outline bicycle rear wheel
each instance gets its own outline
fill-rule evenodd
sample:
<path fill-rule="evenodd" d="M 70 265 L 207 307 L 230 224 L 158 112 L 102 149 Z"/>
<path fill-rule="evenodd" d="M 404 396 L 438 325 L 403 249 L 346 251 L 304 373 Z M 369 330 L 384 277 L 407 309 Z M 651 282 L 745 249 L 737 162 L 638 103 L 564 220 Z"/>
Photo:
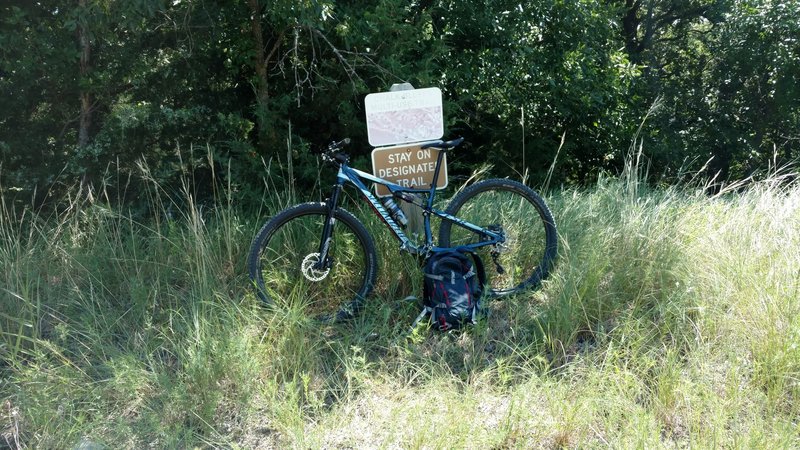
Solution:
<path fill-rule="evenodd" d="M 552 214 L 542 199 L 531 189 L 521 183 L 505 179 L 490 179 L 469 186 L 453 198 L 445 211 L 458 218 L 479 226 L 502 231 L 507 240 L 502 244 L 480 247 L 477 252 L 484 262 L 489 296 L 503 296 L 537 286 L 548 274 L 557 253 L 557 233 Z M 439 230 L 439 246 L 452 247 L 480 242 L 482 238 L 479 234 L 444 219 Z"/>
<path fill-rule="evenodd" d="M 307 315 L 325 320 L 339 320 L 351 318 L 362 310 L 366 298 L 374 286 L 377 269 L 377 258 L 373 240 L 361 222 L 344 209 L 338 208 L 334 216 L 335 220 L 328 252 L 331 261 L 328 267 L 318 268 L 320 241 L 324 225 L 327 219 L 327 208 L 324 203 L 305 203 L 282 211 L 263 226 L 252 243 L 248 259 L 248 270 L 259 298 L 265 302 L 280 307 L 301 306 Z"/>

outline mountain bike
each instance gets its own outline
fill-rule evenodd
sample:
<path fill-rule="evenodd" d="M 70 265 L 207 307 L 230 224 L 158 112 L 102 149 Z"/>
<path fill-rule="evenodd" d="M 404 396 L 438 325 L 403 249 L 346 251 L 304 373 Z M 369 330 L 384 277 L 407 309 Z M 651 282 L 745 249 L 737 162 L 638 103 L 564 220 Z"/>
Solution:
<path fill-rule="evenodd" d="M 349 139 L 331 143 L 321 154 L 322 160 L 338 169 L 336 181 L 326 201 L 299 204 L 279 212 L 262 227 L 253 240 L 248 257 L 248 269 L 258 297 L 269 305 L 299 297 L 306 307 L 305 313 L 324 320 L 337 321 L 349 319 L 363 311 L 367 298 L 375 287 L 378 265 L 374 241 L 362 222 L 339 205 L 345 185 L 352 185 L 399 242 L 399 249 L 422 258 L 455 247 L 461 247 L 477 253 L 486 262 L 487 298 L 504 296 L 537 286 L 548 274 L 557 252 L 556 226 L 550 211 L 540 196 L 524 184 L 506 179 L 489 179 L 471 184 L 456 194 L 444 210 L 434 209 L 438 178 L 444 155 L 463 142 L 463 137 L 449 141 L 437 141 L 424 144 L 420 148 L 439 150 L 431 187 L 405 187 L 350 167 L 350 157 L 343 150 Z M 404 233 L 405 216 L 394 200 L 411 203 L 422 209 L 424 233 L 417 244 Z M 392 195 L 379 198 L 366 186 L 368 182 L 385 186 Z M 438 242 L 434 245 L 431 217 L 439 218 Z"/>

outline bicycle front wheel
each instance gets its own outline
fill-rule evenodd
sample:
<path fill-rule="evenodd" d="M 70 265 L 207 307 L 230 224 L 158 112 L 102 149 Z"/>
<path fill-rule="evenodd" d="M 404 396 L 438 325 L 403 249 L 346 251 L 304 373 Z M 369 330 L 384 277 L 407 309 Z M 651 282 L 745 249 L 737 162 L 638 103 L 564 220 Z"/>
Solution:
<path fill-rule="evenodd" d="M 502 232 L 505 237 L 505 243 L 480 247 L 477 251 L 484 264 L 487 277 L 488 292 L 490 296 L 503 296 L 537 286 L 548 274 L 557 253 L 557 231 L 551 212 L 538 194 L 521 183 L 505 179 L 490 179 L 471 185 L 454 197 L 446 209 L 447 213 L 478 226 Z M 439 246 L 452 247 L 481 242 L 481 235 L 450 221 L 444 220 L 441 225 L 439 235 Z"/>
<path fill-rule="evenodd" d="M 361 222 L 344 209 L 337 208 L 328 251 L 329 264 L 323 266 L 319 265 L 320 242 L 327 216 L 327 208 L 324 203 L 306 203 L 284 210 L 262 227 L 252 244 L 248 259 L 248 269 L 259 298 L 265 302 L 280 307 L 300 306 L 308 316 L 325 320 L 339 320 L 351 318 L 362 310 L 366 298 L 374 286 L 377 269 L 377 258 L 373 240 Z"/>

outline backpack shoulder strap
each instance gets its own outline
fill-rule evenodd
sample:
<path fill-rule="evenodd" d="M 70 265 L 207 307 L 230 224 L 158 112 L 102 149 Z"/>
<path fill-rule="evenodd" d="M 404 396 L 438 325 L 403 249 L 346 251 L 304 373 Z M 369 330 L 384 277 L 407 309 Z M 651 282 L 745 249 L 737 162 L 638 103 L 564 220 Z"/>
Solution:
<path fill-rule="evenodd" d="M 484 266 L 482 260 L 476 252 L 472 249 L 468 247 L 464 246 L 454 247 L 455 251 L 461 252 L 470 255 L 473 261 L 473 265 L 479 281 L 482 291 L 486 285 L 486 275 Z"/>
<path fill-rule="evenodd" d="M 486 285 L 486 275 L 484 266 L 481 258 L 473 251 L 468 252 L 472 258 L 474 267 L 480 284 L 481 290 L 484 290 Z"/>

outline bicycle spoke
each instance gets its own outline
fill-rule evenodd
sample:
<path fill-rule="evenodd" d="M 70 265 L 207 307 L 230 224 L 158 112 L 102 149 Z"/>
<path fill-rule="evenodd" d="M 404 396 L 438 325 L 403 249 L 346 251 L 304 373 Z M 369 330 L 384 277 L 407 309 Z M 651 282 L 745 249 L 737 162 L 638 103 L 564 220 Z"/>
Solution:
<path fill-rule="evenodd" d="M 488 229 L 502 231 L 506 240 L 499 244 L 480 247 L 478 254 L 483 259 L 489 284 L 494 293 L 500 295 L 516 291 L 530 284 L 534 284 L 546 274 L 542 263 L 555 257 L 555 229 L 549 212 L 535 193 L 521 184 L 505 180 L 489 180 L 469 187 L 456 197 L 447 211 L 461 219 Z M 439 240 L 452 247 L 481 242 L 481 235 L 453 223 L 443 224 Z"/>
<path fill-rule="evenodd" d="M 342 308 L 352 308 L 355 303 L 360 303 L 371 288 L 375 274 L 374 249 L 365 229 L 348 213 L 342 212 L 335 224 L 328 249 L 329 266 L 319 267 L 319 248 L 322 232 L 327 219 L 327 211 L 322 204 L 304 204 L 284 212 L 264 227 L 254 243 L 249 262 L 251 273 L 261 290 L 262 299 L 270 301 L 281 307 L 300 308 L 309 316 L 335 315 Z"/>

